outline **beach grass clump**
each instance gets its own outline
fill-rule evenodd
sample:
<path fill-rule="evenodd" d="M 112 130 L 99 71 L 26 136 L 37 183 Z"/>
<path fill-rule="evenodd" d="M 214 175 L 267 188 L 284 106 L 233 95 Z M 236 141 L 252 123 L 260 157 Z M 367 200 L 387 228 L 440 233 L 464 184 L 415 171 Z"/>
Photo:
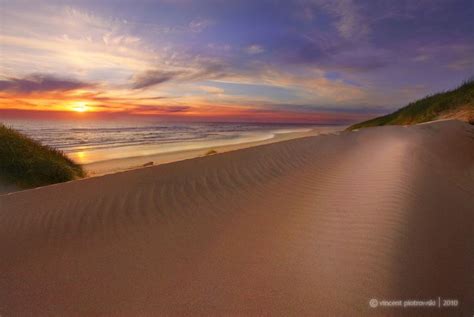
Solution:
<path fill-rule="evenodd" d="M 218 153 L 216 150 L 212 149 L 208 151 L 207 151 L 205 155 L 206 156 L 213 155 Z"/>
<path fill-rule="evenodd" d="M 29 188 L 41 186 L 68 181 L 84 177 L 85 173 L 82 167 L 71 160 L 60 151 L 44 145 L 26 136 L 15 130 L 0 124 L 0 177 L 2 181 L 16 185 L 21 188 Z"/>
<path fill-rule="evenodd" d="M 350 126 L 347 130 L 353 130 L 368 127 L 388 125 L 407 125 L 421 123 L 436 120 L 444 117 L 450 117 L 459 119 L 470 122 L 469 116 L 474 114 L 474 78 L 464 82 L 460 86 L 453 90 L 432 95 L 411 103 L 404 107 L 390 114 L 376 118 Z"/>

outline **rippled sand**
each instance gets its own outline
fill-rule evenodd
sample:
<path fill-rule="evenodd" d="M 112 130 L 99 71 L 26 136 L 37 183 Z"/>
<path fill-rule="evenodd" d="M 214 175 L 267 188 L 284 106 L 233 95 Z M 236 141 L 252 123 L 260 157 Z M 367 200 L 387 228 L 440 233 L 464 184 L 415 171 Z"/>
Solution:
<path fill-rule="evenodd" d="M 239 315 L 324 316 L 398 315 L 431 316 L 437 314 L 471 316 L 474 311 L 474 127 L 454 120 L 408 127 L 386 127 L 297 139 L 173 163 L 0 196 L 0 316 L 75 316 Z M 459 308 L 407 309 L 369 308 L 369 299 L 429 299 L 438 297 L 459 299 Z"/>

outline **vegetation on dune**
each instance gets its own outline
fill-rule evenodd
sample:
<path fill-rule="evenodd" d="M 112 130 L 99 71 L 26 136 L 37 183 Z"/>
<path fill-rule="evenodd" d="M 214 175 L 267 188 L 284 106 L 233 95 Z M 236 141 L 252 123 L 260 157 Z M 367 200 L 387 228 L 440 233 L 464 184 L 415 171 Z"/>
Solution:
<path fill-rule="evenodd" d="M 12 183 L 22 188 L 28 188 L 63 182 L 83 177 L 86 175 L 81 166 L 75 163 L 61 152 L 50 147 L 45 146 L 34 140 L 10 128 L 4 126 L 0 124 L 0 178 L 8 183 Z"/>
<path fill-rule="evenodd" d="M 347 130 L 352 130 L 367 127 L 389 125 L 403 125 L 420 123 L 445 118 L 456 118 L 470 122 L 474 122 L 474 78 L 465 82 L 457 88 L 451 91 L 436 94 L 411 103 L 391 114 L 379 117 L 350 126 Z"/>

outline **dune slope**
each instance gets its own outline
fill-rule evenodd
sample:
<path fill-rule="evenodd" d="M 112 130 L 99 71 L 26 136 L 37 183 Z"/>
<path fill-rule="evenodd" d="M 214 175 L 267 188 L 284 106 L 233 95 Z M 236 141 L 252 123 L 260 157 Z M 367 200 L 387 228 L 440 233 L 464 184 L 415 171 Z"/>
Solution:
<path fill-rule="evenodd" d="M 303 138 L 184 161 L 0 196 L 0 314 L 7 316 L 56 316 L 241 315 L 321 316 L 400 315 L 471 315 L 474 311 L 474 247 L 473 242 L 474 212 L 474 127 L 456 120 L 406 127 L 383 127 L 333 135 Z M 437 297 L 459 299 L 459 308 L 405 309 L 369 308 L 369 299 L 429 299 Z"/>
<path fill-rule="evenodd" d="M 81 166 L 75 163 L 66 156 L 62 152 L 47 146 L 43 145 L 39 142 L 13 129 L 0 124 L 0 192 L 12 191 L 16 188 L 30 188 L 68 181 L 84 177 L 84 172 Z"/>
<path fill-rule="evenodd" d="M 443 119 L 456 119 L 474 124 L 474 78 L 465 82 L 454 90 L 435 94 L 421 99 L 411 103 L 404 107 L 390 114 L 379 117 L 349 126 L 347 130 L 352 130 L 369 127 L 389 125 L 407 125 L 420 123 Z"/>

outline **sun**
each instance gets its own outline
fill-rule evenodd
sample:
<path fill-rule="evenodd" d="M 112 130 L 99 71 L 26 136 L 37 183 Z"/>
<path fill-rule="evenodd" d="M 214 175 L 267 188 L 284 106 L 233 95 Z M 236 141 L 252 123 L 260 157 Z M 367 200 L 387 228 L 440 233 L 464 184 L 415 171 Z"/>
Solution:
<path fill-rule="evenodd" d="M 74 102 L 72 109 L 73 111 L 81 113 L 85 112 L 89 110 L 89 108 L 86 103 L 87 102 L 79 101 L 78 102 Z"/>

